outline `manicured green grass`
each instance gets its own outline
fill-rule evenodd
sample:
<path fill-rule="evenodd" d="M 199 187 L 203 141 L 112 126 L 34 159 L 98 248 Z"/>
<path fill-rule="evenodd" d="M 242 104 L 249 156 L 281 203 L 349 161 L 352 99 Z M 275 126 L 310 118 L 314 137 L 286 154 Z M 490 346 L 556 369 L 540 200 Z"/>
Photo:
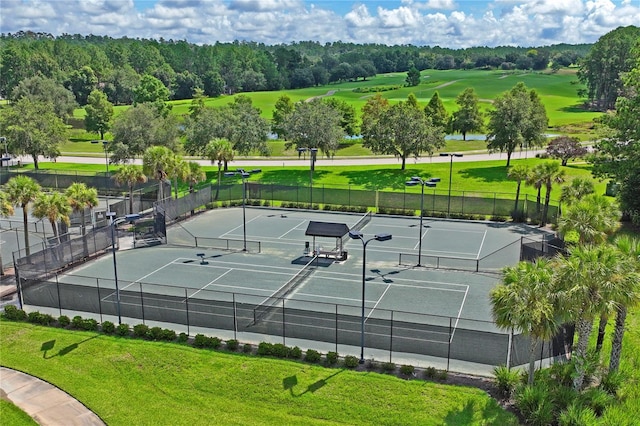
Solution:
<path fill-rule="evenodd" d="M 0 419 L 3 425 L 20 426 L 24 426 L 37 425 L 37 423 L 28 415 L 23 411 L 11 403 L 0 398 Z"/>
<path fill-rule="evenodd" d="M 157 424 L 192 425 L 196 424 L 335 425 L 341 424 L 378 425 L 418 424 L 423 425 L 454 424 L 458 425 L 517 424 L 515 417 L 504 411 L 484 392 L 478 389 L 412 380 L 408 381 L 376 373 L 362 373 L 341 369 L 330 369 L 298 362 L 262 358 L 232 353 L 214 352 L 168 343 L 148 342 L 105 336 L 100 334 L 48 328 L 3 320 L 0 340 L 2 349 L 0 362 L 3 366 L 15 368 L 49 381 L 77 398 L 110 425 Z M 47 341 L 53 348 L 45 351 L 41 349 Z"/>
<path fill-rule="evenodd" d="M 416 175 L 424 178 L 437 177 L 441 178 L 436 191 L 447 191 L 449 179 L 449 163 L 437 163 L 415 164 L 409 159 L 405 171 L 400 169 L 400 162 L 396 165 L 332 166 L 316 166 L 314 173 L 314 186 L 349 186 L 354 189 L 405 190 L 405 181 Z M 453 163 L 452 190 L 458 193 L 462 191 L 469 193 L 500 193 L 502 197 L 515 197 L 517 182 L 507 179 L 506 159 L 489 161 Z M 253 175 L 248 179 L 269 183 L 277 183 L 289 185 L 309 185 L 309 166 L 292 167 L 266 166 L 261 168 L 263 173 Z M 99 164 L 85 164 L 51 163 L 40 163 L 41 169 L 70 170 L 86 173 L 103 173 L 106 166 Z M 583 163 L 570 163 L 565 169 L 565 184 L 578 177 L 591 178 L 590 166 Z M 552 161 L 533 158 L 512 161 L 512 165 L 526 164 L 531 167 L 543 161 Z M 205 166 L 204 170 L 208 172 L 208 179 L 217 180 L 217 166 Z M 537 191 L 533 188 L 522 184 L 521 194 L 536 195 Z M 607 183 L 596 181 L 596 193 L 603 194 Z M 553 186 L 551 199 L 556 200 L 560 194 L 559 186 Z M 421 191 L 418 187 L 407 191 Z M 110 171 L 115 171 L 117 166 L 111 166 Z M 229 169 L 235 170 L 232 162 Z M 224 178 L 230 181 L 236 178 Z"/>

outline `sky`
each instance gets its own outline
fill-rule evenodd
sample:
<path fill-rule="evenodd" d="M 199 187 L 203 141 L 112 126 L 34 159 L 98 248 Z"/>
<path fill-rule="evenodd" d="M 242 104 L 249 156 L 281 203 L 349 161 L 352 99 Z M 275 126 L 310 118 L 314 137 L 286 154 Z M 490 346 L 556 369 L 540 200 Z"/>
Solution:
<path fill-rule="evenodd" d="M 28 31 L 60 34 L 102 35 L 135 38 L 184 40 L 198 44 L 211 44 L 236 40 L 260 42 L 270 45 L 303 41 L 370 43 L 397 45 L 437 46 L 452 48 L 511 46 L 536 47 L 562 43 L 594 43 L 603 35 L 619 26 L 640 25 L 640 0 L 400 0 L 394 1 L 308 0 L 0 0 L 0 34 Z"/>

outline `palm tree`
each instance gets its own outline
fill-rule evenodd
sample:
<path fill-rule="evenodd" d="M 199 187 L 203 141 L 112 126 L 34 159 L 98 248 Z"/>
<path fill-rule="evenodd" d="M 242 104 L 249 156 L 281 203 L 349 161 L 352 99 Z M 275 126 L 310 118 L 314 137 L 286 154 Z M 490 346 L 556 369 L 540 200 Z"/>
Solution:
<path fill-rule="evenodd" d="M 13 206 L 9 200 L 6 191 L 0 191 L 0 217 L 7 217 L 12 216 L 14 212 Z M 4 272 L 2 256 L 0 250 L 0 275 L 4 275 Z"/>
<path fill-rule="evenodd" d="M 173 153 L 169 148 L 162 146 L 151 146 L 144 151 L 143 158 L 143 171 L 146 176 L 155 178 L 159 183 L 158 200 L 162 200 L 165 198 L 164 189 L 164 184 L 168 176 L 167 172 Z"/>
<path fill-rule="evenodd" d="M 202 182 L 206 179 L 206 174 L 198 163 L 193 161 L 190 161 L 186 163 L 187 165 L 187 169 L 185 174 L 183 178 L 189 185 L 189 192 L 192 193 L 194 192 L 194 187 L 197 183 Z"/>
<path fill-rule="evenodd" d="M 50 194 L 42 193 L 36 198 L 33 204 L 33 212 L 34 216 L 40 219 L 47 218 L 51 225 L 54 236 L 58 244 L 60 243 L 60 239 L 57 222 L 61 221 L 68 225 L 70 221 L 69 216 L 72 211 L 68 197 L 59 192 L 54 192 Z"/>
<path fill-rule="evenodd" d="M 118 185 L 127 184 L 129 195 L 129 213 L 133 214 L 133 192 L 134 188 L 137 183 L 143 183 L 147 181 L 147 178 L 143 172 L 141 167 L 133 164 L 125 164 L 117 170 L 113 178 Z"/>
<path fill-rule="evenodd" d="M 70 185 L 65 192 L 65 195 L 69 198 L 69 203 L 75 213 L 80 213 L 81 219 L 81 233 L 84 237 L 86 233 L 85 218 L 85 212 L 88 207 L 90 209 L 98 205 L 97 189 L 87 187 L 86 184 L 77 182 Z"/>
<path fill-rule="evenodd" d="M 621 213 L 618 209 L 617 202 L 600 195 L 592 194 L 584 197 L 580 200 L 566 208 L 559 220 L 558 227 L 559 233 L 567 239 L 573 234 L 577 237 L 577 244 L 603 243 L 608 235 L 612 233 L 620 226 L 620 221 Z"/>
<path fill-rule="evenodd" d="M 576 373 L 574 377 L 573 386 L 575 390 L 581 390 L 586 370 L 586 360 L 588 343 L 593 327 L 595 317 L 611 307 L 611 296 L 614 292 L 620 277 L 619 273 L 620 263 L 616 250 L 611 245 L 590 245 L 582 246 L 578 245 L 572 248 L 569 256 L 559 258 L 556 270 L 556 278 L 559 284 L 559 293 L 564 301 L 564 309 L 571 319 L 575 320 L 578 338 L 573 357 L 576 367 Z"/>
<path fill-rule="evenodd" d="M 188 165 L 183 158 L 176 154 L 173 154 L 170 158 L 167 164 L 167 176 L 171 179 L 173 179 L 174 193 L 176 200 L 178 197 L 178 179 L 183 180 L 187 172 Z"/>
<path fill-rule="evenodd" d="M 505 329 L 514 329 L 531 337 L 529 365 L 529 384 L 532 385 L 534 381 L 535 349 L 539 341 L 549 340 L 560 327 L 559 315 L 555 298 L 555 293 L 552 288 L 553 270 L 549 260 L 541 258 L 532 263 L 525 261 L 519 262 L 516 266 L 506 267 L 503 271 L 502 282 L 491 291 L 490 296 L 493 318 L 498 326 Z"/>
<path fill-rule="evenodd" d="M 25 250 L 26 256 L 30 255 L 28 224 L 28 205 L 35 200 L 42 190 L 39 184 L 31 178 L 27 176 L 17 176 L 12 178 L 6 183 L 5 188 L 8 201 L 14 206 L 22 208 L 23 216 Z"/>
<path fill-rule="evenodd" d="M 550 196 L 553 184 L 556 183 L 562 183 L 564 180 L 565 171 L 560 168 L 560 163 L 551 161 L 540 164 L 540 175 L 542 178 L 542 182 L 546 189 L 544 207 L 540 226 L 546 225 L 547 217 L 550 200 Z"/>
<path fill-rule="evenodd" d="M 625 259 L 625 276 L 621 283 L 621 287 L 617 293 L 615 326 L 612 338 L 612 344 L 609 367 L 609 372 L 614 372 L 618 370 L 621 357 L 623 337 L 624 336 L 626 317 L 628 308 L 640 302 L 640 240 L 627 236 L 623 236 L 615 239 L 615 244 L 618 251 Z"/>
<path fill-rule="evenodd" d="M 530 170 L 528 166 L 524 165 L 517 165 L 510 168 L 507 174 L 509 178 L 517 182 L 517 189 L 516 193 L 514 209 L 514 213 L 518 213 L 518 208 L 521 186 L 522 182 L 527 180 L 529 176 Z"/>
<path fill-rule="evenodd" d="M 536 207 L 536 212 L 539 216 L 540 212 L 541 198 L 541 191 L 543 184 L 542 168 L 542 164 L 538 164 L 531 170 L 526 180 L 526 184 L 532 186 L 537 190 Z"/>
<path fill-rule="evenodd" d="M 572 204 L 576 202 L 581 200 L 582 198 L 595 192 L 595 189 L 593 180 L 588 178 L 581 178 L 579 177 L 572 180 L 570 184 L 562 187 L 561 192 L 560 201 L 567 204 Z"/>
<path fill-rule="evenodd" d="M 215 199 L 218 199 L 219 192 L 221 184 L 222 167 L 223 163 L 225 172 L 228 167 L 228 162 L 233 160 L 234 156 L 233 146 L 228 140 L 222 139 L 213 139 L 207 145 L 205 151 L 205 155 L 212 163 L 217 161 L 218 169 L 218 175 Z"/>

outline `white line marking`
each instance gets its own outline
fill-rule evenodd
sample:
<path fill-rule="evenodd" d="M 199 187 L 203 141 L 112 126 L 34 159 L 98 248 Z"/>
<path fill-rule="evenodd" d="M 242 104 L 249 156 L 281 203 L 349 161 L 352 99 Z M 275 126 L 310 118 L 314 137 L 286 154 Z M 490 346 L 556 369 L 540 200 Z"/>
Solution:
<path fill-rule="evenodd" d="M 460 309 L 456 318 L 455 324 L 451 333 L 450 340 L 449 342 L 451 343 L 458 325 L 458 323 L 461 317 L 462 312 L 468 293 L 468 286 L 466 291 L 461 304 Z"/>
<path fill-rule="evenodd" d="M 219 236 L 221 237 L 218 238 L 225 238 L 225 236 L 230 234 L 236 230 L 243 227 L 244 225 L 249 223 L 259 218 L 261 216 L 257 216 L 245 222 L 242 224 L 241 224 L 225 233 Z"/>
<path fill-rule="evenodd" d="M 221 275 L 220 275 L 212 281 L 211 281 L 203 287 L 198 290 L 190 295 L 189 298 L 191 298 L 196 294 L 215 282 L 233 270 L 234 269 L 228 269 L 228 270 Z M 186 299 L 182 301 L 184 302 L 187 300 Z"/>
<path fill-rule="evenodd" d="M 292 228 L 290 229 L 286 232 L 278 237 L 276 238 L 281 239 L 289 233 L 293 231 L 298 230 L 298 226 L 302 225 L 306 222 L 308 221 L 304 220 L 302 221 Z"/>
<path fill-rule="evenodd" d="M 368 319 L 384 297 L 388 290 L 390 289 L 391 285 L 392 284 L 388 283 L 386 288 L 382 294 L 380 296 L 375 304 L 370 310 L 369 314 L 367 315 L 366 319 Z"/>
<path fill-rule="evenodd" d="M 480 247 L 477 254 L 477 258 L 480 258 L 480 254 L 487 234 L 487 231 L 485 230 L 480 246 Z"/>

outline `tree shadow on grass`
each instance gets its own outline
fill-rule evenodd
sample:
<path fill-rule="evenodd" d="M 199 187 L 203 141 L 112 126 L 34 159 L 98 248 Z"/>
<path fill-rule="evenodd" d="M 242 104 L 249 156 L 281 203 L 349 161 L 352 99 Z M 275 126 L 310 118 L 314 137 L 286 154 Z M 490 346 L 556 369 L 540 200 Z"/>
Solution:
<path fill-rule="evenodd" d="M 339 175 L 347 179 L 350 185 L 355 185 L 363 187 L 368 190 L 385 189 L 390 188 L 396 190 L 401 189 L 405 187 L 405 182 L 409 180 L 412 176 L 419 176 L 424 179 L 433 177 L 431 173 L 427 172 L 423 169 L 412 167 L 402 170 L 398 167 L 392 168 L 346 171 L 340 172 Z"/>
<path fill-rule="evenodd" d="M 310 170 L 294 170 L 284 168 L 280 170 L 274 170 L 264 171 L 261 178 L 261 182 L 266 183 L 274 183 L 286 185 L 309 185 L 310 181 Z M 313 171 L 313 177 L 314 181 L 323 177 L 332 172 L 317 170 Z"/>
<path fill-rule="evenodd" d="M 509 180 L 507 176 L 508 170 L 505 166 L 496 166 L 492 167 L 486 167 L 468 168 L 464 168 L 458 171 L 459 175 L 466 179 L 475 179 L 484 182 L 514 182 Z"/>

